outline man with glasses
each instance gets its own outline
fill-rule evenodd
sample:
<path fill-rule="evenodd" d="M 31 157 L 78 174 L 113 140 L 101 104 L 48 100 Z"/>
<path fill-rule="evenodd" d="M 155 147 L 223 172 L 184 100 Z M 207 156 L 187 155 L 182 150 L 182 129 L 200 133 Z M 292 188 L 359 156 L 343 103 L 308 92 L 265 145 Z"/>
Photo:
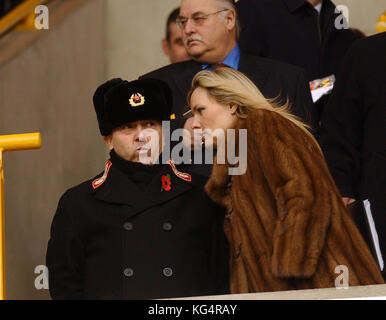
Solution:
<path fill-rule="evenodd" d="M 186 49 L 193 60 L 170 65 L 157 70 L 143 76 L 161 79 L 167 82 L 173 91 L 173 103 L 174 107 L 172 111 L 178 117 L 186 111 L 186 96 L 191 84 L 192 79 L 196 73 L 204 69 L 212 69 L 219 65 L 225 65 L 245 73 L 258 87 L 267 98 L 277 98 L 280 104 L 289 99 L 293 113 L 312 126 L 316 128 L 314 120 L 315 112 L 305 74 L 303 70 L 290 65 L 246 54 L 240 50 L 237 41 L 240 30 L 234 0 L 182 0 L 177 24 L 181 29 L 183 41 Z"/>

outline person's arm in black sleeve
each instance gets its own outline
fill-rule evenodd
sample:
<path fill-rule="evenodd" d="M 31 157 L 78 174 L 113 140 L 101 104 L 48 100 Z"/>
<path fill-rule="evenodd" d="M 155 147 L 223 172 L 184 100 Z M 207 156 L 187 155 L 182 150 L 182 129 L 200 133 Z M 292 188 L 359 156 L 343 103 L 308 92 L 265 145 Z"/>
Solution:
<path fill-rule="evenodd" d="M 361 166 L 361 153 L 363 129 L 363 114 L 362 109 L 360 81 L 361 75 L 355 71 L 356 67 L 361 62 L 357 59 L 354 51 L 350 51 L 346 57 L 341 67 L 339 76 L 329 102 L 326 106 L 322 116 L 322 126 L 319 138 L 319 142 L 321 146 L 331 173 L 343 197 L 356 199 L 358 195 L 357 187 L 359 183 Z"/>
<path fill-rule="evenodd" d="M 230 276 L 229 263 L 230 259 L 229 252 L 229 244 L 223 229 L 224 221 L 225 209 L 218 206 L 218 209 L 211 213 L 216 216 L 216 222 L 213 226 L 212 237 L 213 235 L 212 244 L 212 269 L 213 273 L 216 278 L 215 281 L 216 285 L 215 292 L 216 295 L 224 295 L 230 293 Z"/>
<path fill-rule="evenodd" d="M 295 114 L 300 117 L 312 128 L 311 132 L 317 137 L 319 129 L 319 124 L 318 113 L 315 104 L 313 103 L 310 89 L 309 84 L 306 77 L 305 71 L 301 70 L 298 75 L 297 80 L 296 87 L 296 91 L 294 99 L 292 103 L 292 107 Z"/>
<path fill-rule="evenodd" d="M 46 263 L 49 273 L 49 288 L 52 299 L 78 300 L 83 299 L 83 285 L 84 281 L 83 270 L 84 253 L 82 243 L 76 234 L 76 231 L 71 220 L 70 213 L 66 208 L 66 204 L 70 201 L 65 194 L 59 201 L 58 207 L 51 226 L 51 234 L 47 250 L 46 259 Z"/>

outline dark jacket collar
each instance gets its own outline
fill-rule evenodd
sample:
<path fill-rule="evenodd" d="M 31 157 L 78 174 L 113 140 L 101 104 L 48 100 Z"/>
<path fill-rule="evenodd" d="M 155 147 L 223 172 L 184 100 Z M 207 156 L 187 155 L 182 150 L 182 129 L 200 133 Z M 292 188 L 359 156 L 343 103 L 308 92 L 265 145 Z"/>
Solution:
<path fill-rule="evenodd" d="M 324 45 L 326 45 L 331 34 L 332 33 L 338 30 L 334 26 L 334 22 L 337 17 L 341 13 L 335 13 L 336 6 L 334 4 L 331 0 L 323 0 L 322 8 L 320 14 L 321 31 Z M 282 0 L 286 5 L 291 13 L 295 12 L 301 8 L 306 7 L 312 8 L 312 4 L 309 4 L 307 0 Z"/>
<path fill-rule="evenodd" d="M 294 12 L 299 9 L 307 5 L 312 6 L 307 0 L 283 0 L 290 12 Z M 336 8 L 334 4 L 329 0 L 323 0 L 321 15 L 322 16 L 324 15 L 330 18 L 334 15 L 335 8 Z"/>
<path fill-rule="evenodd" d="M 244 52 L 241 52 L 240 59 L 239 67 L 239 71 L 243 73 L 262 91 L 268 78 L 269 73 L 264 69 L 265 63 L 264 64 L 265 59 L 260 57 L 248 54 Z"/>
<path fill-rule="evenodd" d="M 192 181 L 190 182 L 184 181 L 175 174 L 169 165 L 160 165 L 161 168 L 151 181 L 145 191 L 140 190 L 129 178 L 128 176 L 115 166 L 111 165 L 108 175 L 104 183 L 98 188 L 94 190 L 90 182 L 90 188 L 94 198 L 102 201 L 119 205 L 126 205 L 130 207 L 128 211 L 127 218 L 131 217 L 144 211 L 152 207 L 169 201 L 179 196 L 197 186 L 203 188 L 206 178 L 191 173 Z M 161 191 L 161 177 L 170 174 L 171 187 L 171 191 Z M 182 167 L 177 166 L 180 171 Z"/>
<path fill-rule="evenodd" d="M 333 31 L 337 30 L 334 23 L 336 19 L 342 13 L 337 13 L 335 12 L 336 6 L 329 0 L 324 0 L 323 3 L 322 9 L 320 15 L 322 34 L 326 37 L 328 37 Z"/>
<path fill-rule="evenodd" d="M 309 2 L 306 0 L 283 0 L 287 6 L 290 12 L 293 12 L 297 10 L 307 4 Z"/>
<path fill-rule="evenodd" d="M 134 206 L 142 201 L 143 201 L 143 194 L 133 181 L 130 180 L 126 174 L 116 167 L 118 166 L 112 164 L 109 171 L 105 181 L 101 186 L 91 191 L 95 198 L 109 203 L 121 204 L 125 204 L 130 206 Z"/>
<path fill-rule="evenodd" d="M 182 70 L 178 70 L 179 72 L 172 73 L 173 80 L 178 91 L 181 96 L 186 100 L 186 95 L 190 88 L 192 82 L 192 78 L 199 72 L 202 70 L 202 63 L 192 60 L 181 63 L 185 66 Z M 263 71 L 263 70 L 257 62 L 264 59 L 259 57 L 250 55 L 245 53 L 246 52 L 241 51 L 240 54 L 239 71 L 244 73 L 256 84 L 260 87 L 263 87 L 267 78 L 267 73 Z"/>
<path fill-rule="evenodd" d="M 185 62 L 180 63 L 185 65 L 184 66 L 181 71 L 180 69 L 182 68 L 175 69 L 179 71 L 177 71 L 172 73 L 172 78 L 176 88 L 178 89 L 178 93 L 182 96 L 183 101 L 186 101 L 186 95 L 190 88 L 192 80 L 195 74 L 202 70 L 201 66 L 202 64 L 192 60 Z"/>

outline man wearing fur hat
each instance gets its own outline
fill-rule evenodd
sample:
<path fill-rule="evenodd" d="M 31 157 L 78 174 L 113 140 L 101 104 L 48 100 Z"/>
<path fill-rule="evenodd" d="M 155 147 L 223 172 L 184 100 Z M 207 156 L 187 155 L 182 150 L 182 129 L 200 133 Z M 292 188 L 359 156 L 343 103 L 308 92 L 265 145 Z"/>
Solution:
<path fill-rule="evenodd" d="M 110 157 L 103 173 L 65 192 L 61 198 L 52 224 L 46 259 L 49 272 L 49 286 L 52 299 L 143 299 L 181 297 L 219 294 L 228 292 L 227 245 L 222 229 L 223 211 L 207 197 L 203 189 L 206 179 L 198 174 L 187 172 L 184 167 L 177 167 L 172 160 L 165 164 L 158 164 L 164 143 L 161 121 L 169 120 L 172 106 L 172 96 L 169 88 L 165 82 L 153 79 L 146 79 L 129 82 L 114 78 L 100 86 L 94 94 L 94 104 L 101 133 L 110 150 Z"/>

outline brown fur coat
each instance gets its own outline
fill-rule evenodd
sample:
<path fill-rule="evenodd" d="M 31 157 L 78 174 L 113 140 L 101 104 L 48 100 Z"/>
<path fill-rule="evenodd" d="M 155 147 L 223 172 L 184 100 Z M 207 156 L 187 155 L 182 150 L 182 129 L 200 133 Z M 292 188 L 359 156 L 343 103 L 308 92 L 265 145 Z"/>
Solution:
<path fill-rule="evenodd" d="M 280 115 L 270 111 L 260 110 L 250 114 L 247 119 L 239 120 L 238 128 L 246 128 L 248 136 L 247 170 L 245 174 L 240 176 L 232 176 L 232 184 L 229 186 L 228 166 L 215 163 L 212 174 L 205 187 L 208 194 L 216 202 L 226 207 L 230 214 L 224 224 L 224 229 L 230 244 L 231 293 L 240 293 L 333 287 L 340 272 L 335 273 L 335 268 L 339 265 L 346 265 L 349 271 L 348 278 L 350 286 L 361 285 L 380 284 L 384 282 L 376 263 L 344 204 L 337 188 L 330 175 L 324 159 L 313 140 L 291 122 Z"/>

